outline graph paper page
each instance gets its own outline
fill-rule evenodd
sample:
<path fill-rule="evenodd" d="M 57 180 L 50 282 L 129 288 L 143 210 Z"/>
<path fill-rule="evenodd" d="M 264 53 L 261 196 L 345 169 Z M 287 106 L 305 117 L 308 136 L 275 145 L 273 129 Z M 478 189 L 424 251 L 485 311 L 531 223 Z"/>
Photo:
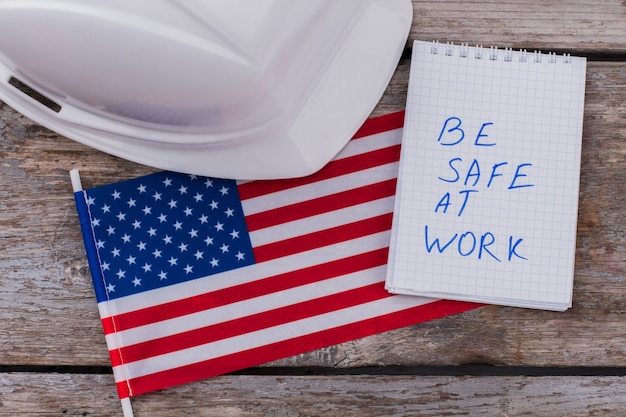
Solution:
<path fill-rule="evenodd" d="M 413 50 L 386 285 L 390 292 L 542 309 L 563 310 L 571 306 L 575 249 L 586 60 L 578 57 L 415 41 Z"/>

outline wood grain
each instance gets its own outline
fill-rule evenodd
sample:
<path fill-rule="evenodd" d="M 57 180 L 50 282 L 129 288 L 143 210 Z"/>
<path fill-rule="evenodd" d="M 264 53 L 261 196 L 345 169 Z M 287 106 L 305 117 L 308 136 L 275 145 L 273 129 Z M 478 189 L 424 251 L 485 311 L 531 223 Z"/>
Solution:
<path fill-rule="evenodd" d="M 284 377 L 226 376 L 132 398 L 135 417 L 203 416 L 208 417 L 252 416 L 275 417 L 337 416 L 354 417 L 446 416 L 457 415 L 482 416 L 522 416 L 579 417 L 594 415 L 617 416 L 626 408 L 626 379 L 622 377 L 434 377 L 389 376 Z M 121 415 L 121 408 L 113 388 L 112 375 L 58 375 L 0 374 L 0 416 L 40 417 L 45 416 L 74 417 L 93 417 Z"/>
<path fill-rule="evenodd" d="M 511 1 L 488 0 L 490 1 L 414 1 L 414 15 L 410 38 L 428 41 L 435 40 L 486 46 L 511 47 L 516 49 L 577 51 L 594 54 L 603 53 L 622 54 L 626 53 L 626 5 L 620 0 L 609 0 L 586 2 L 582 0 L 554 1 L 529 0 L 517 2 Z"/>

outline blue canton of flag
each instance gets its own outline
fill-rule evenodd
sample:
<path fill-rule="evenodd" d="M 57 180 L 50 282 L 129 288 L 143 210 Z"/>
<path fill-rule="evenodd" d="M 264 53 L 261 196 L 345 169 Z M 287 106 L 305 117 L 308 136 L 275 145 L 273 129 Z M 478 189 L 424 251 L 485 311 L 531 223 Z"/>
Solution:
<path fill-rule="evenodd" d="M 117 298 L 206 276 L 255 263 L 235 180 L 204 178 L 168 172 L 161 172 L 152 175 L 86 191 L 89 211 L 106 294 L 98 294 L 98 301 Z"/>

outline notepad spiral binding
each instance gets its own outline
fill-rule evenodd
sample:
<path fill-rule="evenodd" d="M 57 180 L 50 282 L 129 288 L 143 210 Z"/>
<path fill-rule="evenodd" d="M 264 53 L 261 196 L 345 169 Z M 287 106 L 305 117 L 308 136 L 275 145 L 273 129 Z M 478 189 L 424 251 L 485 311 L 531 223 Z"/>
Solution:
<path fill-rule="evenodd" d="M 516 50 L 509 48 L 500 49 L 496 47 L 492 46 L 488 48 L 481 46 L 483 45 L 470 46 L 467 43 L 455 44 L 448 41 L 444 46 L 437 41 L 432 41 L 431 54 L 439 54 L 441 49 L 446 56 L 453 56 L 456 52 L 462 58 L 487 59 L 491 61 L 495 61 L 502 60 L 506 62 L 511 62 L 515 60 L 522 62 L 543 63 L 545 58 L 547 63 L 557 63 L 557 54 L 553 52 L 544 53 L 536 50 L 530 54 L 526 49 Z M 571 55 L 565 52 L 562 56 L 562 63 L 571 63 Z"/>

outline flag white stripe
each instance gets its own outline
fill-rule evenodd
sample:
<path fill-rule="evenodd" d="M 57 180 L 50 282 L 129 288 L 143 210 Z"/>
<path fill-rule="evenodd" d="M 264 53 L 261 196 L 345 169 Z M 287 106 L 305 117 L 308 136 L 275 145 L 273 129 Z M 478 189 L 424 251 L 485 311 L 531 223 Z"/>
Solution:
<path fill-rule="evenodd" d="M 314 232 L 344 225 L 349 223 L 374 217 L 392 212 L 394 197 L 392 196 L 361 204 L 305 218 L 258 230 L 249 234 L 253 248 L 292 238 Z"/>
<path fill-rule="evenodd" d="M 362 287 L 379 282 L 385 275 L 386 266 L 377 267 L 313 283 L 226 305 L 192 314 L 139 327 L 106 336 L 108 346 L 110 350 L 127 346 L 204 327 L 279 308 Z"/>
<path fill-rule="evenodd" d="M 300 269 L 320 264 L 320 259 L 329 262 L 369 251 L 389 247 L 390 231 L 384 231 L 359 238 L 299 253 L 270 261 L 257 264 L 178 284 L 174 293 L 168 286 L 108 301 L 104 301 L 98 304 L 102 318 L 106 319 L 112 315 L 118 315 L 149 307 L 179 300 L 198 295 L 255 281 L 284 273 L 293 271 L 296 264 Z"/>
<path fill-rule="evenodd" d="M 350 141 L 348 146 L 345 146 L 337 155 L 334 159 L 337 160 L 378 149 L 383 148 L 401 143 L 402 133 L 402 128 L 391 130 L 355 139 Z"/>
<path fill-rule="evenodd" d="M 248 216 L 285 206 L 304 201 L 312 200 L 330 195 L 352 190 L 352 189 L 395 178 L 397 177 L 398 164 L 395 162 L 389 164 L 383 165 L 349 174 L 320 181 L 313 183 L 287 189 L 282 191 L 248 199 L 242 200 L 242 207 L 246 216 Z"/>
<path fill-rule="evenodd" d="M 131 375 L 139 377 L 154 373 L 192 364 L 199 360 L 203 361 L 234 353 L 233 346 L 237 346 L 237 351 L 243 351 L 278 342 L 284 342 L 286 334 L 290 339 L 314 333 L 331 328 L 342 326 L 403 310 L 435 301 L 434 299 L 410 296 L 395 296 L 300 320 L 221 340 L 195 347 L 153 357 L 147 359 L 113 367 L 114 376 L 117 382 L 125 380 L 124 375 Z"/>

